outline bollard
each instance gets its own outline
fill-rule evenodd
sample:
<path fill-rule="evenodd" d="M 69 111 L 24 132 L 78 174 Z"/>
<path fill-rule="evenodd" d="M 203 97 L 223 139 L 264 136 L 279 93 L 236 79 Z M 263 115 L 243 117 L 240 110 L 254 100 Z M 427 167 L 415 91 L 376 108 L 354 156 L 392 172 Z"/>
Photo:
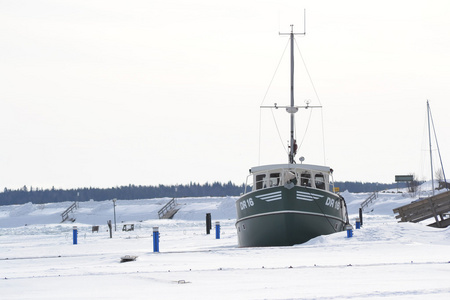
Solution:
<path fill-rule="evenodd" d="M 159 228 L 157 227 L 153 227 L 153 252 L 159 252 Z"/>
<path fill-rule="evenodd" d="M 216 221 L 216 239 L 220 239 L 220 222 L 218 221 Z"/>
<path fill-rule="evenodd" d="M 73 244 L 76 245 L 77 243 L 77 226 L 73 226 Z"/>
<path fill-rule="evenodd" d="M 206 216 L 206 234 L 210 234 L 211 226 L 211 213 L 207 213 Z"/>
<path fill-rule="evenodd" d="M 351 238 L 353 235 L 353 229 L 352 225 L 348 224 L 349 225 L 345 225 L 347 226 L 345 227 L 347 231 L 347 238 Z"/>
<path fill-rule="evenodd" d="M 360 229 L 360 219 L 358 218 L 356 218 L 356 229 Z"/>

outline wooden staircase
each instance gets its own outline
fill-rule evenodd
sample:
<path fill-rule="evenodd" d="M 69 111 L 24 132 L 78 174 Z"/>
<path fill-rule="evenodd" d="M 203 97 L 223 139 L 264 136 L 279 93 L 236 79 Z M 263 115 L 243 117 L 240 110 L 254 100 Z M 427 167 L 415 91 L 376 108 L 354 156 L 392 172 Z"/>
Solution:
<path fill-rule="evenodd" d="M 169 202 L 160 210 L 158 212 L 159 219 L 172 219 L 175 214 L 177 213 L 180 208 L 179 207 L 174 197 L 170 202 Z"/>
<path fill-rule="evenodd" d="M 393 212 L 397 214 L 396 219 L 400 219 L 399 223 L 400 222 L 412 222 L 416 223 L 434 217 L 435 221 L 434 223 L 427 225 L 433 227 L 444 228 L 450 225 L 450 220 L 449 216 L 450 208 L 450 191 L 448 191 L 437 195 L 413 202 L 410 204 L 406 205 L 393 209 Z"/>

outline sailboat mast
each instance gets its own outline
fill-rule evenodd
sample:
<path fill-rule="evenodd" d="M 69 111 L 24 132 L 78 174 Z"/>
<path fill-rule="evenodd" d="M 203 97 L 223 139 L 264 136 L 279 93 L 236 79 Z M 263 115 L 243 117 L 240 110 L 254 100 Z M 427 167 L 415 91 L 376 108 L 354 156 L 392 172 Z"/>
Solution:
<path fill-rule="evenodd" d="M 430 125 L 430 109 L 429 102 L 427 99 L 427 111 L 428 127 L 429 145 L 430 158 L 431 172 L 432 193 L 433 197 L 434 195 L 434 176 L 433 171 L 432 152 L 431 136 Z"/>

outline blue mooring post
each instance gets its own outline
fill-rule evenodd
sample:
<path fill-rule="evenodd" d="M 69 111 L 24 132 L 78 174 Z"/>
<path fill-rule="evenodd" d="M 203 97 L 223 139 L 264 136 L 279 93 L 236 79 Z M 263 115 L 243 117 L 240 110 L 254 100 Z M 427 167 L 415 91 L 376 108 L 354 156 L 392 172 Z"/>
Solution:
<path fill-rule="evenodd" d="M 159 252 L 159 228 L 157 227 L 153 227 L 153 252 Z"/>
<path fill-rule="evenodd" d="M 360 229 L 361 223 L 360 224 L 360 220 L 358 217 L 356 220 L 356 229 Z"/>
<path fill-rule="evenodd" d="M 353 226 L 349 224 L 347 225 L 345 226 L 347 227 L 345 227 L 347 231 L 347 238 L 351 238 L 353 235 Z"/>
<path fill-rule="evenodd" d="M 73 244 L 76 245 L 77 243 L 77 226 L 73 226 Z"/>
<path fill-rule="evenodd" d="M 216 239 L 220 239 L 220 222 L 218 221 L 216 221 L 216 230 L 215 228 L 216 232 Z"/>

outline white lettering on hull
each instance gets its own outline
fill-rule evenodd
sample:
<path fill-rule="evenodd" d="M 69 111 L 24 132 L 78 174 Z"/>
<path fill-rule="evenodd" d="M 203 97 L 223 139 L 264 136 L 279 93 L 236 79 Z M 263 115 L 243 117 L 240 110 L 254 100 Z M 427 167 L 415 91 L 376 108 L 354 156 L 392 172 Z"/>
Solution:
<path fill-rule="evenodd" d="M 250 207 L 254 206 L 254 202 L 252 198 L 250 198 L 240 201 L 240 209 L 243 210 L 244 210 Z"/>
<path fill-rule="evenodd" d="M 335 209 L 338 210 L 340 210 L 340 201 L 336 201 L 336 200 L 329 197 L 327 197 L 327 201 L 326 199 L 325 205 Z"/>

